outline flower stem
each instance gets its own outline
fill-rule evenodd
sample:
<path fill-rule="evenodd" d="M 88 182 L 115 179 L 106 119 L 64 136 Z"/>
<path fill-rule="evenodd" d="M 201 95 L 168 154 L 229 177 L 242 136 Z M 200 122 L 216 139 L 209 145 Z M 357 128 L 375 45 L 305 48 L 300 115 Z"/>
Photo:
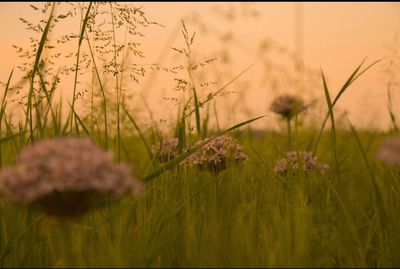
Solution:
<path fill-rule="evenodd" d="M 287 125 L 288 139 L 288 150 L 291 150 L 291 123 L 289 118 L 287 118 L 286 121 L 287 121 Z"/>

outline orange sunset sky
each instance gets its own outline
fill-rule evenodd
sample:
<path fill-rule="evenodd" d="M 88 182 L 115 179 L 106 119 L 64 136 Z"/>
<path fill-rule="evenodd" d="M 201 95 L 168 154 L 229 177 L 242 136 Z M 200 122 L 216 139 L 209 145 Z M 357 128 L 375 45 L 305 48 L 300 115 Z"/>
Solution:
<path fill-rule="evenodd" d="M 250 65 L 255 65 L 240 78 L 230 90 L 237 92 L 220 103 L 233 107 L 239 98 L 241 103 L 237 111 L 228 108 L 225 113 L 229 123 L 268 113 L 266 119 L 257 126 L 264 127 L 268 124 L 268 120 L 275 121 L 277 117 L 268 111 L 269 104 L 277 93 L 296 92 L 296 87 L 287 83 L 274 92 L 268 79 L 262 80 L 266 68 L 257 53 L 263 40 L 269 40 L 276 46 L 284 49 L 289 52 L 299 52 L 306 66 L 317 71 L 322 68 L 328 79 L 331 95 L 335 95 L 341 86 L 364 58 L 368 57 L 367 64 L 382 58 L 382 62 L 367 72 L 355 83 L 339 102 L 336 113 L 347 111 L 350 120 L 360 128 L 376 128 L 385 129 L 390 126 L 389 117 L 386 107 L 387 98 L 386 91 L 388 80 L 384 73 L 385 62 L 390 60 L 391 52 L 386 46 L 400 46 L 393 41 L 397 30 L 400 35 L 400 3 L 387 3 L 383 2 L 369 3 L 279 3 L 257 2 L 253 3 L 227 2 L 176 2 L 170 3 L 158 2 L 132 3 L 143 8 L 147 17 L 160 23 L 165 27 L 154 26 L 144 30 L 146 36 L 141 39 L 142 49 L 146 57 L 139 62 L 144 64 L 159 63 L 171 66 L 177 62 L 182 63 L 168 47 L 180 47 L 184 43 L 178 30 L 180 20 L 185 19 L 190 30 L 196 32 L 194 52 L 200 60 L 216 56 L 218 68 L 226 71 L 226 76 L 215 82 L 221 85 Z M 20 60 L 11 44 L 21 45 L 28 44 L 28 34 L 18 17 L 37 19 L 28 2 L 0 2 L 0 81 L 6 81 L 11 69 L 19 64 Z M 173 77 L 160 74 L 154 77 L 151 85 L 147 87 L 145 95 L 157 118 L 163 118 L 166 114 L 162 108 L 166 100 L 162 99 L 172 93 Z M 400 117 L 400 90 L 398 86 L 393 88 L 394 111 Z M 222 65 L 221 54 L 222 50 L 229 50 L 233 59 L 229 65 Z M 318 86 L 311 95 L 320 98 L 323 106 L 324 98 L 322 85 L 319 79 Z M 205 33 L 200 25 L 192 21 L 194 17 L 208 24 L 209 30 Z M 232 43 L 222 43 L 221 38 L 226 32 L 234 36 Z M 63 26 L 67 31 L 80 32 L 78 23 Z M 63 83 L 63 96 L 67 96 L 70 91 L 68 82 Z M 132 91 L 139 93 L 143 88 L 137 84 Z M 271 61 L 279 62 L 279 56 L 271 54 Z M 140 99 L 137 99 L 135 105 L 140 106 Z M 286 61 L 282 61 L 284 65 L 291 65 Z M 239 95 L 242 88 L 246 92 Z M 210 79 L 218 80 L 218 76 Z M 230 116 L 235 112 L 235 118 Z M 164 106 L 168 110 L 168 103 Z M 35 3 L 39 6 L 44 3 Z M 303 25 L 298 24 L 299 19 Z"/>

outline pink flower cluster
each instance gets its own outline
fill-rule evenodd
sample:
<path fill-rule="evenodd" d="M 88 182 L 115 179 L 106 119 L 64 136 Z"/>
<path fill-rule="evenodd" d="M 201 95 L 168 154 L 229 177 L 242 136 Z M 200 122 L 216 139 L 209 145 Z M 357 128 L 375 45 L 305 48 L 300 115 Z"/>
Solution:
<path fill-rule="evenodd" d="M 104 151 L 87 138 L 66 137 L 51 139 L 45 139 L 37 142 L 31 146 L 24 148 L 18 157 L 15 166 L 4 167 L 0 172 L 0 191 L 5 193 L 7 199 L 11 201 L 29 205 L 55 193 L 60 194 L 60 200 L 63 193 L 80 193 L 85 194 L 92 193 L 104 195 L 118 196 L 124 193 L 129 192 L 134 195 L 138 195 L 143 189 L 143 185 L 140 181 L 134 180 L 131 176 L 131 168 L 126 164 L 114 164 L 112 153 Z"/>
<path fill-rule="evenodd" d="M 400 136 L 394 136 L 386 139 L 380 147 L 377 154 L 377 159 L 381 160 L 382 161 L 391 166 L 395 167 L 400 168 Z"/>
<path fill-rule="evenodd" d="M 184 160 L 183 164 L 190 166 L 194 166 L 202 170 L 206 170 L 214 172 L 218 172 L 225 169 L 233 164 L 238 164 L 248 159 L 248 156 L 244 153 L 240 144 L 238 144 L 237 140 L 229 136 L 223 135 L 214 139 L 205 145 L 199 150 Z M 194 146 L 195 146 L 205 142 L 200 139 Z"/>
<path fill-rule="evenodd" d="M 329 169 L 328 165 L 320 162 L 318 157 L 314 156 L 312 152 L 306 151 L 291 151 L 286 153 L 286 158 L 283 158 L 277 161 L 274 169 L 276 174 L 283 176 L 287 175 L 288 171 L 290 171 L 294 174 L 299 171 L 303 171 L 305 174 L 309 174 L 314 171 L 321 173 L 325 173 Z"/>
<path fill-rule="evenodd" d="M 285 118 L 290 119 L 295 116 L 301 112 L 305 109 L 305 104 L 304 106 L 303 100 L 296 96 L 290 95 L 283 95 L 278 97 L 271 103 L 270 110 L 280 115 Z"/>
<path fill-rule="evenodd" d="M 173 159 L 176 157 L 178 150 L 178 146 L 179 142 L 178 138 L 170 138 L 163 140 L 162 144 L 158 145 L 152 145 L 151 152 L 154 157 L 158 157 L 159 161 L 163 163 Z"/>

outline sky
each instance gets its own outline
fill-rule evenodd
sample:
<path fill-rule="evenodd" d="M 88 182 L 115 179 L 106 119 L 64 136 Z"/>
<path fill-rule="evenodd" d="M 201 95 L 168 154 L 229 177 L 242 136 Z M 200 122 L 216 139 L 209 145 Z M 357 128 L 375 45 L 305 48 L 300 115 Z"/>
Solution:
<path fill-rule="evenodd" d="M 162 53 L 167 48 L 182 45 L 182 38 L 177 30 L 181 19 L 188 20 L 189 29 L 196 32 L 196 40 L 194 50 L 198 58 L 213 57 L 223 50 L 230 50 L 235 59 L 229 64 L 218 68 L 226 68 L 217 83 L 221 85 L 250 65 L 255 64 L 250 70 L 244 74 L 232 90 L 238 92 L 241 87 L 247 89 L 241 100 L 249 110 L 247 114 L 238 115 L 232 121 L 260 115 L 267 114 L 267 120 L 276 121 L 276 117 L 268 112 L 268 106 L 276 94 L 270 89 L 269 82 L 262 82 L 261 78 L 266 71 L 264 64 L 256 52 L 261 42 L 266 39 L 290 52 L 300 51 L 305 65 L 317 71 L 322 69 L 327 78 L 331 95 L 335 95 L 346 80 L 366 56 L 367 64 L 379 59 L 384 60 L 364 74 L 346 93 L 338 104 L 336 113 L 347 111 L 349 118 L 357 127 L 387 129 L 390 125 L 386 104 L 387 100 L 386 91 L 387 80 L 383 71 L 391 53 L 386 46 L 392 45 L 396 31 L 400 31 L 400 3 L 391 2 L 361 3 L 357 2 L 319 3 L 312 2 L 297 4 L 289 2 L 279 3 L 264 3 L 256 2 L 251 4 L 218 2 L 146 2 L 134 4 L 142 7 L 147 16 L 165 27 L 153 26 L 146 30 L 146 36 L 141 39 L 143 50 L 146 58 L 140 60 L 143 64 L 156 63 L 164 54 L 163 64 L 171 64 L 182 60 L 173 57 L 173 52 Z M 11 44 L 24 45 L 28 44 L 28 34 L 18 17 L 37 19 L 29 3 L 19 2 L 0 2 L 0 81 L 5 81 L 11 69 L 17 65 L 20 60 Z M 166 96 L 170 95 L 173 78 L 159 74 L 153 81 L 151 87 L 146 88 L 150 106 L 156 111 L 156 117 L 161 117 L 166 114 L 160 109 Z M 400 89 L 393 88 L 394 111 L 400 116 Z M 195 16 L 208 25 L 212 31 L 203 32 L 199 23 L 189 23 Z M 236 41 L 229 44 L 221 42 L 221 36 L 225 33 L 231 33 Z M 313 94 L 319 97 L 324 96 L 320 78 Z M 285 84 L 277 91 L 284 94 L 286 90 L 296 93 L 296 89 L 289 84 Z M 302 28 L 296 21 L 296 8 L 302 9 Z M 79 25 L 72 24 L 65 25 L 63 30 L 79 29 Z M 302 29 L 301 40 L 296 39 L 296 30 Z M 279 62 L 279 57 L 271 56 L 272 62 Z M 133 86 L 138 93 L 144 88 Z M 250 86 L 244 86 L 246 81 L 250 81 Z M 231 106 L 236 98 L 231 98 Z"/>

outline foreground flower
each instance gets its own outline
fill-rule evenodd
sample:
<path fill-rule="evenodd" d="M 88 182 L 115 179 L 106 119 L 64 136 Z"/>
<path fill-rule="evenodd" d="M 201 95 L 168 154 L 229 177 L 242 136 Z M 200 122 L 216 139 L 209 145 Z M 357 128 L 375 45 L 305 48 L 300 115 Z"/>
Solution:
<path fill-rule="evenodd" d="M 378 159 L 384 162 L 389 165 L 400 169 L 400 136 L 393 136 L 395 137 L 390 137 L 386 139 L 380 147 L 377 154 L 377 159 Z"/>
<path fill-rule="evenodd" d="M 202 170 L 206 170 L 212 172 L 217 173 L 227 168 L 232 165 L 238 164 L 248 159 L 248 157 L 243 151 L 241 145 L 238 144 L 237 140 L 228 136 L 224 135 L 216 138 L 211 141 L 205 145 L 200 149 L 193 154 L 186 158 L 183 163 L 189 166 L 197 167 Z M 195 144 L 195 146 L 200 144 L 204 142 L 202 139 Z"/>
<path fill-rule="evenodd" d="M 113 164 L 113 153 L 104 151 L 86 138 L 62 137 L 64 138 L 47 139 L 36 142 L 33 146 L 24 148 L 18 157 L 14 167 L 5 167 L 0 172 L 0 191 L 4 192 L 9 201 L 40 208 L 50 215 L 71 217 L 78 216 L 99 205 L 109 198 L 117 197 L 127 192 L 137 196 L 142 191 L 143 185 L 138 181 L 131 178 L 131 168 L 126 164 Z"/>
<path fill-rule="evenodd" d="M 159 161 L 162 163 L 167 162 L 175 158 L 178 150 L 178 146 L 179 142 L 178 138 L 168 138 L 170 139 L 163 140 L 162 144 L 158 145 L 153 145 L 151 149 L 151 152 L 153 156 L 158 156 Z"/>
<path fill-rule="evenodd" d="M 301 112 L 305 109 L 305 106 L 303 100 L 298 97 L 291 95 L 283 95 L 278 97 L 271 103 L 270 110 L 276 113 L 289 120 Z"/>
<path fill-rule="evenodd" d="M 320 173 L 325 173 L 329 169 L 328 165 L 320 162 L 318 157 L 314 156 L 312 152 L 304 151 L 291 151 L 286 153 L 286 157 L 277 161 L 274 169 L 277 174 L 283 176 L 287 175 L 287 171 L 292 171 L 292 174 L 294 174 L 300 170 L 301 171 L 308 175 L 313 171 Z"/>

